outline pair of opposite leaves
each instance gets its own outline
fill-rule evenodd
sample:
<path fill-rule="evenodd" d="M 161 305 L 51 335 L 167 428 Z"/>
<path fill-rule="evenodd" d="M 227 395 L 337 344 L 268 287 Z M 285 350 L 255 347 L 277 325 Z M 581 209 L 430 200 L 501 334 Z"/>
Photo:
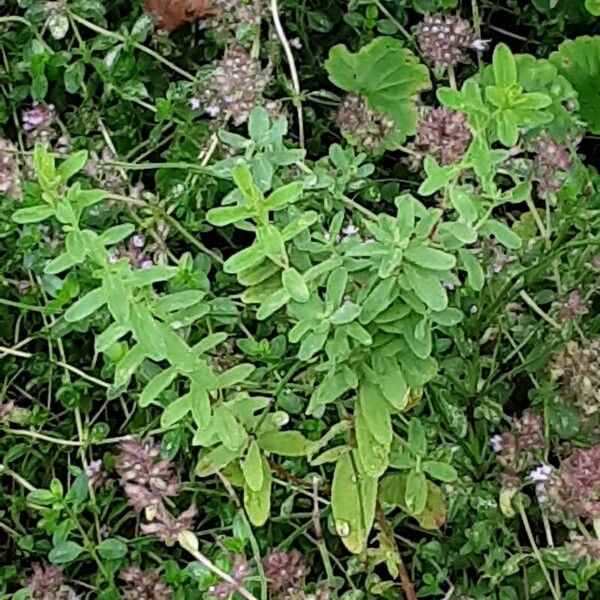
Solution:
<path fill-rule="evenodd" d="M 189 22 L 193 22 L 205 16 L 216 15 L 220 11 L 214 7 L 209 0 L 146 0 L 145 5 L 146 10 L 153 13 L 157 18 L 160 27 L 168 31 L 172 31 L 184 24 Z"/>

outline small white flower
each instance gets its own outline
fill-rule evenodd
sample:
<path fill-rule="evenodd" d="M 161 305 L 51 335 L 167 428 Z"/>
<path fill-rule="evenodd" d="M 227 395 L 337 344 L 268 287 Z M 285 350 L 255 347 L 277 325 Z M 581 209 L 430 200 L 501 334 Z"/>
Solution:
<path fill-rule="evenodd" d="M 141 248 L 145 245 L 145 240 L 144 236 L 137 234 L 139 235 L 134 235 L 132 238 L 132 245 L 137 248 Z"/>
<path fill-rule="evenodd" d="M 542 465 L 531 471 L 529 475 L 529 479 L 533 482 L 537 483 L 549 481 L 548 480 L 552 472 L 552 467 L 549 465 Z"/>
<path fill-rule="evenodd" d="M 192 97 L 189 101 L 189 105 L 192 110 L 198 110 L 200 107 L 200 99 L 196 97 Z"/>
<path fill-rule="evenodd" d="M 349 223 L 346 227 L 342 229 L 342 234 L 343 232 L 344 236 L 349 237 L 355 235 L 359 233 L 359 228 L 354 225 L 353 223 Z"/>
<path fill-rule="evenodd" d="M 205 111 L 207 115 L 208 115 L 212 118 L 216 118 L 219 114 L 221 109 L 217 106 L 208 106 Z"/>
<path fill-rule="evenodd" d="M 291 46 L 296 49 L 300 49 L 302 48 L 302 44 L 299 38 L 297 37 L 290 40 L 290 46 Z"/>
<path fill-rule="evenodd" d="M 472 42 L 470 46 L 473 50 L 481 52 L 487 50 L 490 42 L 492 41 L 490 40 L 477 39 Z"/>
<path fill-rule="evenodd" d="M 144 260 L 140 265 L 142 269 L 148 269 L 152 267 L 153 265 L 153 261 L 151 260 Z"/>
<path fill-rule="evenodd" d="M 495 435 L 490 439 L 490 443 L 494 452 L 498 453 L 502 451 L 503 445 L 502 436 L 500 435 Z"/>

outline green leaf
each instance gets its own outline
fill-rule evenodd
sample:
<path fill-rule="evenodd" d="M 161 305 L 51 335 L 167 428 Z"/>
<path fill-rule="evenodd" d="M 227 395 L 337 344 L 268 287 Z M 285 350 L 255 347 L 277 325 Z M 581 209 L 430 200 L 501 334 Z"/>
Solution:
<path fill-rule="evenodd" d="M 589 13 L 594 16 L 600 16 L 600 0 L 585 0 L 584 6 Z"/>
<path fill-rule="evenodd" d="M 222 267 L 226 273 L 235 274 L 256 266 L 264 260 L 265 256 L 265 252 L 260 244 L 257 243 L 236 253 L 227 259 Z"/>
<path fill-rule="evenodd" d="M 440 311 L 445 309 L 448 304 L 448 300 L 446 292 L 439 280 L 435 275 L 431 275 L 426 271 L 406 264 L 402 266 L 409 284 L 419 298 L 430 308 L 435 311 Z"/>
<path fill-rule="evenodd" d="M 276 291 L 267 298 L 260 306 L 257 311 L 256 316 L 257 320 L 261 321 L 267 318 L 287 303 L 290 299 L 289 293 L 283 288 Z"/>
<path fill-rule="evenodd" d="M 482 267 L 477 259 L 469 250 L 463 249 L 459 249 L 459 254 L 462 264 L 467 273 L 467 283 L 474 290 L 479 291 L 483 288 L 485 281 L 485 275 Z"/>
<path fill-rule="evenodd" d="M 115 538 L 109 538 L 102 541 L 96 548 L 101 558 L 108 560 L 113 560 L 123 558 L 127 553 L 127 547 L 125 543 Z"/>
<path fill-rule="evenodd" d="M 70 230 L 65 237 L 65 246 L 67 253 L 75 259 L 78 263 L 84 261 L 86 254 L 86 244 L 83 236 L 81 232 L 77 230 Z"/>
<path fill-rule="evenodd" d="M 397 295 L 398 291 L 397 279 L 394 277 L 389 277 L 379 282 L 370 292 L 366 299 L 362 303 L 360 318 L 360 323 L 365 325 L 371 322 L 377 315 L 385 310 L 390 305 Z"/>
<path fill-rule="evenodd" d="M 243 449 L 233 450 L 228 449 L 223 445 L 219 445 L 206 454 L 201 457 L 196 468 L 196 474 L 200 477 L 207 477 L 214 474 L 227 466 L 232 460 L 239 458 L 243 451 Z"/>
<path fill-rule="evenodd" d="M 56 502 L 60 500 L 60 496 L 49 490 L 41 489 L 30 491 L 27 495 L 27 501 L 34 504 L 45 506 L 50 506 Z"/>
<path fill-rule="evenodd" d="M 252 208 L 237 206 L 224 206 L 211 209 L 207 212 L 206 217 L 209 223 L 218 227 L 220 227 L 252 217 L 255 215 L 255 210 Z"/>
<path fill-rule="evenodd" d="M 104 277 L 103 284 L 103 290 L 108 306 L 110 312 L 117 323 L 125 325 L 129 319 L 130 311 L 130 305 L 125 287 L 123 281 L 119 275 L 110 273 Z"/>
<path fill-rule="evenodd" d="M 364 551 L 374 521 L 377 495 L 377 480 L 362 473 L 355 466 L 355 453 L 345 453 L 339 458 L 334 472 L 331 495 L 331 504 L 336 531 L 349 551 L 355 554 L 359 554 Z"/>
<path fill-rule="evenodd" d="M 250 287 L 255 286 L 267 280 L 280 271 L 279 267 L 270 261 L 263 261 L 260 265 L 237 273 L 237 278 L 239 283 L 244 286 Z"/>
<path fill-rule="evenodd" d="M 303 182 L 297 181 L 285 185 L 278 188 L 269 195 L 265 201 L 264 205 L 267 209 L 275 211 L 285 207 L 288 204 L 294 203 L 302 197 L 303 191 Z"/>
<path fill-rule="evenodd" d="M 400 412 L 404 410 L 408 404 L 409 394 L 409 390 L 404 376 L 400 367 L 394 362 L 389 361 L 386 369 L 383 373 L 378 373 L 378 383 L 385 398 L 396 411 Z"/>
<path fill-rule="evenodd" d="M 600 134 L 600 111 L 598 111 L 598 99 L 600 95 L 600 36 L 582 36 L 572 40 L 566 40 L 559 46 L 558 50 L 550 55 L 550 60 L 558 69 L 559 73 L 569 81 L 577 93 L 580 107 L 580 114 L 587 123 L 589 131 L 594 134 Z"/>
<path fill-rule="evenodd" d="M 191 399 L 189 394 L 187 394 L 171 402 L 164 410 L 161 416 L 161 427 L 167 428 L 182 420 L 191 410 Z"/>
<path fill-rule="evenodd" d="M 166 281 L 174 277 L 178 272 L 178 268 L 164 265 L 156 265 L 151 267 L 134 271 L 130 276 L 130 280 L 133 286 L 138 287 L 144 287 L 156 283 Z"/>
<path fill-rule="evenodd" d="M 171 367 L 162 371 L 153 377 L 147 384 L 140 395 L 138 403 L 140 407 L 147 407 L 170 385 L 177 375 L 177 370 Z"/>
<path fill-rule="evenodd" d="M 246 484 L 244 487 L 244 505 L 250 521 L 255 526 L 260 527 L 264 525 L 269 517 L 271 504 L 271 493 L 272 477 L 270 468 L 267 460 L 263 457 L 262 461 L 263 477 L 263 482 L 259 491 L 254 491 Z"/>
<path fill-rule="evenodd" d="M 70 563 L 77 559 L 82 552 L 84 552 L 84 548 L 78 544 L 72 541 L 63 541 L 58 544 L 49 552 L 48 559 L 54 564 L 61 565 Z"/>
<path fill-rule="evenodd" d="M 52 206 L 48 205 L 35 205 L 37 206 L 19 209 L 13 213 L 12 218 L 16 223 L 23 224 L 35 223 L 43 221 L 54 215 L 54 210 Z"/>
<path fill-rule="evenodd" d="M 139 302 L 130 314 L 130 323 L 133 335 L 142 348 L 144 352 L 148 357 L 158 361 L 163 360 L 166 356 L 166 348 L 163 339 L 163 332 L 167 327 L 155 320 L 149 310 Z"/>
<path fill-rule="evenodd" d="M 281 278 L 283 286 L 293 300 L 302 303 L 308 301 L 310 293 L 306 284 L 301 274 L 293 267 L 290 267 L 283 270 Z"/>
<path fill-rule="evenodd" d="M 73 267 L 80 262 L 74 257 L 67 253 L 63 253 L 49 262 L 46 266 L 44 270 L 46 274 L 54 275 L 62 272 Z"/>
<path fill-rule="evenodd" d="M 433 478 L 444 482 L 451 483 L 457 480 L 458 476 L 456 469 L 450 465 L 442 462 L 434 461 L 424 461 L 422 464 L 423 470 L 429 474 Z"/>
<path fill-rule="evenodd" d="M 83 169 L 87 162 L 88 158 L 88 154 L 87 150 L 82 150 L 77 152 L 76 152 L 67 158 L 57 167 L 57 174 L 63 183 L 66 183 L 74 175 Z"/>
<path fill-rule="evenodd" d="M 220 332 L 218 333 L 210 334 L 205 337 L 201 341 L 194 345 L 193 349 L 195 353 L 199 355 L 208 352 L 222 343 L 228 338 L 228 334 L 225 332 Z"/>
<path fill-rule="evenodd" d="M 263 199 L 263 195 L 254 182 L 250 171 L 245 164 L 237 164 L 231 171 L 234 181 L 242 193 L 246 201 L 251 208 L 256 208 Z"/>
<path fill-rule="evenodd" d="M 216 381 L 216 387 L 219 389 L 236 386 L 246 380 L 255 369 L 255 365 L 248 363 L 244 363 L 235 366 L 219 374 Z"/>
<path fill-rule="evenodd" d="M 99 242 L 105 246 L 109 246 L 117 244 L 132 234 L 136 227 L 132 224 L 128 223 L 127 224 L 117 225 L 106 229 L 99 237 Z"/>
<path fill-rule="evenodd" d="M 328 278 L 325 298 L 327 303 L 333 308 L 341 306 L 344 297 L 348 279 L 348 273 L 346 269 L 342 267 L 339 267 L 331 272 Z"/>
<path fill-rule="evenodd" d="M 495 83 L 500 87 L 505 88 L 509 88 L 517 83 L 517 75 L 515 59 L 509 47 L 504 42 L 496 45 L 493 55 L 492 62 Z"/>
<path fill-rule="evenodd" d="M 366 423 L 371 433 L 378 442 L 386 446 L 390 445 L 393 433 L 390 414 L 388 406 L 379 387 L 367 380 L 363 380 L 360 385 L 359 396 L 360 412 Z"/>
<path fill-rule="evenodd" d="M 115 389 L 127 386 L 133 374 L 145 358 L 144 354 L 140 346 L 136 344 L 128 350 L 118 363 L 115 369 L 114 384 Z"/>
<path fill-rule="evenodd" d="M 454 268 L 456 261 L 455 257 L 445 252 L 425 246 L 415 246 L 407 248 L 404 254 L 405 259 L 417 265 L 427 269 L 438 270 L 448 270 Z"/>
<path fill-rule="evenodd" d="M 446 222 L 439 228 L 444 232 L 449 233 L 462 243 L 465 244 L 470 244 L 475 242 L 478 236 L 477 231 L 475 228 L 465 223 L 457 222 Z"/>
<path fill-rule="evenodd" d="M 425 477 L 422 473 L 411 470 L 408 474 L 406 482 L 405 504 L 409 513 L 413 515 L 420 515 L 424 510 L 427 502 L 428 490 L 427 482 Z"/>
<path fill-rule="evenodd" d="M 170 312 L 187 308 L 200 302 L 205 296 L 204 292 L 197 290 L 187 290 L 163 296 L 154 302 L 154 306 L 157 311 L 162 312 Z"/>
<path fill-rule="evenodd" d="M 65 320 L 69 322 L 76 322 L 87 317 L 101 308 L 106 303 L 106 299 L 103 288 L 96 288 L 83 296 L 67 309 L 64 315 Z"/>
<path fill-rule="evenodd" d="M 420 457 L 424 457 L 427 452 L 427 442 L 424 430 L 420 420 L 417 418 L 412 418 L 409 423 L 408 434 L 408 447 L 413 454 Z"/>
<path fill-rule="evenodd" d="M 264 479 L 262 457 L 258 443 L 252 440 L 245 457 L 240 464 L 246 485 L 254 492 L 259 492 L 263 485 Z"/>
<path fill-rule="evenodd" d="M 298 217 L 291 220 L 282 230 L 281 234 L 284 241 L 289 241 L 294 238 L 306 229 L 315 223 L 318 219 L 318 214 L 314 211 L 307 211 Z"/>
<path fill-rule="evenodd" d="M 504 145 L 508 147 L 512 147 L 517 143 L 519 134 L 517 121 L 512 111 L 508 110 L 503 110 L 498 115 L 496 120 L 497 134 L 499 141 Z"/>
<path fill-rule="evenodd" d="M 389 37 L 379 37 L 353 55 L 344 45 L 338 45 L 331 48 L 325 65 L 330 79 L 334 84 L 346 91 L 356 91 L 365 97 L 372 108 L 393 118 L 396 124 L 397 142 L 402 144 L 406 137 L 415 133 L 417 116 L 416 104 L 420 92 L 430 89 L 429 71 L 399 40 Z"/>
<path fill-rule="evenodd" d="M 251 111 L 248 122 L 248 132 L 251 138 L 256 141 L 261 140 L 269 131 L 269 116 L 267 111 L 264 107 L 258 106 Z"/>
<path fill-rule="evenodd" d="M 201 429 L 208 429 L 212 416 L 212 409 L 206 383 L 202 374 L 203 369 L 201 369 L 190 376 L 192 380 L 189 393 L 191 401 L 192 411 L 192 416 L 197 427 Z"/>
<path fill-rule="evenodd" d="M 284 241 L 279 230 L 273 224 L 267 224 L 258 228 L 258 239 L 265 256 L 280 267 L 286 267 L 288 261 Z"/>
<path fill-rule="evenodd" d="M 165 345 L 166 357 L 171 364 L 180 371 L 187 373 L 191 373 L 198 367 L 199 361 L 196 355 L 186 342 L 175 332 L 165 327 L 162 334 L 162 339 Z"/>
<path fill-rule="evenodd" d="M 349 323 L 355 320 L 359 316 L 361 312 L 361 308 L 357 305 L 349 301 L 346 302 L 338 309 L 332 314 L 329 320 L 331 324 L 336 325 L 340 325 Z"/>
<path fill-rule="evenodd" d="M 433 157 L 427 156 L 424 161 L 424 168 L 427 175 L 426 179 L 422 182 L 417 192 L 423 196 L 430 196 L 447 186 L 452 182 L 457 173 L 456 168 L 452 166 L 440 166 Z"/>
<path fill-rule="evenodd" d="M 442 493 L 438 486 L 431 482 L 427 482 L 427 499 L 425 508 L 419 515 L 414 515 L 422 528 L 429 530 L 439 529 L 444 525 L 446 518 L 446 509 Z M 393 506 L 397 506 L 408 513 L 408 511 L 405 503 L 407 475 L 400 473 L 387 476 L 381 481 L 380 488 L 380 497 L 382 501 Z"/>
<path fill-rule="evenodd" d="M 494 220 L 489 220 L 482 226 L 481 231 L 494 236 L 498 242 L 508 249 L 515 250 L 519 249 L 522 245 L 521 238 L 506 225 L 500 221 Z"/>
<path fill-rule="evenodd" d="M 246 432 L 240 424 L 227 406 L 221 404 L 214 407 L 213 415 L 215 430 L 221 442 L 230 450 L 237 450 L 245 447 L 247 440 L 247 436 Z"/>
<path fill-rule="evenodd" d="M 67 66 L 64 73 L 64 82 L 65 88 L 69 93 L 74 94 L 78 92 L 83 86 L 85 78 L 85 64 L 81 59 Z M 61 15 L 66 19 L 68 18 L 64 15 Z"/>
<path fill-rule="evenodd" d="M 462 321 L 464 316 L 461 310 L 451 307 L 449 307 L 443 311 L 432 313 L 431 317 L 433 323 L 449 327 L 457 325 Z"/>
<path fill-rule="evenodd" d="M 361 410 L 355 410 L 354 427 L 359 457 L 362 469 L 367 476 L 377 478 L 384 474 L 389 465 L 389 444 L 382 444 L 374 437 L 366 422 L 365 418 Z"/>
<path fill-rule="evenodd" d="M 305 337 L 301 344 L 298 354 L 298 358 L 303 361 L 308 361 L 318 352 L 322 349 L 327 339 L 329 331 L 325 330 L 326 331 L 312 331 L 309 335 Z"/>
<path fill-rule="evenodd" d="M 313 444 L 298 431 L 272 431 L 261 435 L 258 439 L 258 444 L 263 450 L 283 456 L 295 457 L 298 456 L 305 456 L 311 452 Z"/>

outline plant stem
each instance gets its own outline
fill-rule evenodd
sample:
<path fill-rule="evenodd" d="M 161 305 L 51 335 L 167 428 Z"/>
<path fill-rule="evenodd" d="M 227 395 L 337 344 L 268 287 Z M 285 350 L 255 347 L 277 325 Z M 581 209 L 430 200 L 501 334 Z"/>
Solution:
<path fill-rule="evenodd" d="M 70 440 L 59 438 L 29 430 L 17 429 L 5 429 L 6 433 L 14 435 L 28 437 L 45 441 L 64 446 L 75 447 L 80 447 L 84 444 L 80 441 Z"/>
<path fill-rule="evenodd" d="M 454 90 L 457 90 L 457 86 L 455 70 L 453 65 L 449 65 L 447 70 L 449 82 L 450 87 Z"/>
<path fill-rule="evenodd" d="M 417 596 L 414 589 L 412 582 L 394 538 L 393 533 L 378 501 L 376 511 L 376 519 L 383 534 L 387 539 L 389 544 L 396 550 L 398 562 L 399 573 L 402 589 L 407 600 L 417 600 Z"/>
<path fill-rule="evenodd" d="M 543 311 L 525 290 L 521 290 L 520 296 L 534 311 L 548 323 L 553 327 L 559 331 L 563 328 L 551 317 L 544 311 Z"/>
<path fill-rule="evenodd" d="M 98 379 L 63 361 L 57 360 L 50 358 L 49 360 L 56 365 L 61 367 L 70 372 L 74 373 L 80 377 L 107 389 L 110 388 L 110 384 Z M 23 358 L 30 358 L 34 356 L 34 354 L 27 352 L 16 350 L 2 346 L 0 346 L 0 357 L 6 355 L 10 355 Z"/>
<path fill-rule="evenodd" d="M 31 484 L 17 473 L 12 470 L 4 465 L 0 465 L 0 475 L 4 474 L 8 475 L 13 478 L 16 482 L 29 491 L 32 492 L 37 490 L 37 488 Z"/>
<path fill-rule="evenodd" d="M 273 22 L 279 39 L 283 48 L 289 65 L 293 88 L 295 94 L 293 100 L 297 113 L 299 136 L 299 144 L 302 149 L 305 145 L 304 132 L 304 125 L 301 98 L 300 95 L 301 90 L 293 53 L 280 20 L 278 4 L 277 0 L 271 0 L 271 9 L 273 18 Z"/>
<path fill-rule="evenodd" d="M 375 4 L 378 8 L 397 29 L 407 40 L 412 40 L 412 36 L 385 6 L 381 2 L 380 0 L 375 0 Z"/>
<path fill-rule="evenodd" d="M 230 575 L 222 570 L 199 551 L 188 547 L 184 548 L 200 563 L 223 580 L 229 583 L 237 586 L 239 584 Z M 236 593 L 242 596 L 248 600 L 258 600 L 256 597 L 243 587 L 236 588 Z"/>
<path fill-rule="evenodd" d="M 527 517 L 521 500 L 519 497 L 517 503 L 521 519 L 525 528 L 528 539 L 532 548 L 533 553 L 536 558 L 545 577 L 552 595 L 555 600 L 559 600 L 561 596 L 560 592 L 556 590 L 553 583 L 549 572 L 544 562 L 539 549 L 536 543 Z"/>
<path fill-rule="evenodd" d="M 85 27 L 97 33 L 124 43 L 133 45 L 137 49 L 152 57 L 183 77 L 193 82 L 196 82 L 196 77 L 184 70 L 165 58 L 157 52 L 149 48 L 122 35 L 103 28 L 81 17 L 67 9 L 72 19 Z"/>

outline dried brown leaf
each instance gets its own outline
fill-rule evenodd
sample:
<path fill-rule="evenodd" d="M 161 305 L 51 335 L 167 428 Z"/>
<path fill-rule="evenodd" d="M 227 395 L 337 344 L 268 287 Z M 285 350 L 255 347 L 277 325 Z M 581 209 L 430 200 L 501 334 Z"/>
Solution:
<path fill-rule="evenodd" d="M 193 22 L 205 16 L 218 14 L 219 11 L 213 6 L 209 0 L 146 0 L 145 5 L 146 10 L 154 14 L 157 18 L 160 27 L 168 31 L 172 31 L 187 23 Z"/>

